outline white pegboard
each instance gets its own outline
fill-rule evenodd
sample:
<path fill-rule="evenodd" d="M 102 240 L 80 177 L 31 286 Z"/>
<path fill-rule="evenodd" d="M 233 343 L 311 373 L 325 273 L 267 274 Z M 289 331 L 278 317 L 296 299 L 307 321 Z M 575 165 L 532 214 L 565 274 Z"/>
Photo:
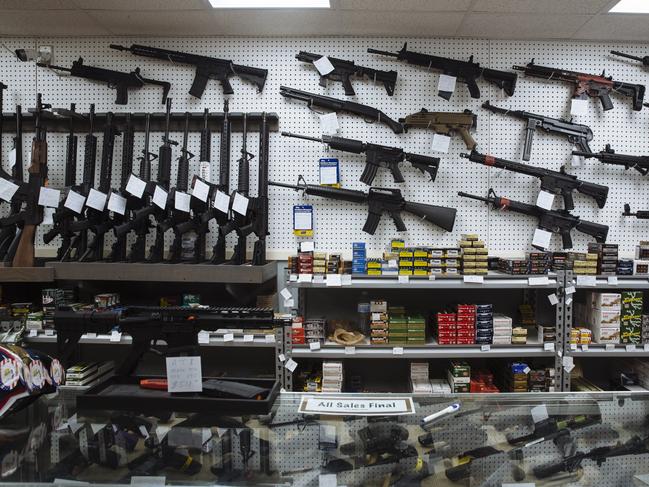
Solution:
<path fill-rule="evenodd" d="M 8 49 L 53 45 L 54 64 L 68 67 L 81 55 L 86 64 L 128 72 L 139 66 L 146 77 L 170 82 L 173 111 L 222 111 L 223 93 L 217 81 L 210 81 L 201 100 L 187 94 L 195 73 L 192 67 L 144 58 L 109 49 L 109 44 L 141 44 L 234 60 L 238 63 L 270 70 L 263 94 L 237 77 L 232 78 L 231 111 L 266 111 L 279 113 L 281 130 L 316 136 L 319 132 L 319 115 L 307 109 L 304 103 L 279 96 L 279 86 L 283 85 L 345 99 L 341 83 L 329 82 L 328 88 L 319 88 L 317 71 L 294 57 L 301 50 L 354 60 L 360 65 L 399 72 L 394 97 L 388 97 L 382 85 L 356 79 L 352 81 L 357 95 L 348 99 L 376 107 L 395 120 L 424 108 L 434 111 L 461 111 L 467 108 L 478 114 L 477 149 L 500 157 L 521 160 L 524 123 L 479 108 L 486 99 L 499 106 L 530 111 L 554 117 L 569 117 L 570 91 L 569 85 L 520 76 L 514 97 L 508 97 L 493 85 L 480 80 L 481 99 L 470 99 L 465 85 L 459 84 L 449 103 L 437 96 L 438 73 L 365 52 L 369 47 L 396 52 L 408 38 L 181 38 L 165 39 L 133 38 L 48 38 L 40 39 L 2 39 Z M 488 211 L 484 204 L 457 197 L 458 190 L 484 196 L 491 185 L 501 195 L 528 203 L 535 202 L 539 184 L 534 178 L 486 168 L 458 157 L 466 149 L 460 138 L 453 138 L 449 155 L 431 153 L 432 132 L 416 129 L 397 136 L 383 124 L 369 124 L 353 115 L 339 114 L 341 136 L 375 143 L 398 146 L 410 152 L 441 156 L 442 161 L 436 182 L 432 183 L 407 163 L 401 165 L 406 182 L 396 186 L 387 170 L 380 170 L 374 185 L 401 188 L 407 200 L 458 208 L 455 231 L 446 233 L 409 215 L 403 215 L 408 232 L 398 235 L 390 219 L 385 215 L 374 237 L 360 231 L 367 214 L 366 207 L 305 197 L 284 189 L 270 187 L 269 256 L 279 258 L 295 252 L 297 240 L 292 233 L 292 205 L 308 202 L 314 205 L 317 248 L 324 251 L 350 251 L 352 242 L 365 241 L 371 256 L 382 252 L 397 235 L 412 245 L 454 245 L 462 232 L 478 233 L 496 254 L 519 253 L 529 250 L 535 222 L 521 215 Z M 600 74 L 603 68 L 616 79 L 632 83 L 648 83 L 649 77 L 639 64 L 608 55 L 611 48 L 645 56 L 649 50 L 646 45 L 563 42 L 497 41 L 462 39 L 414 39 L 407 46 L 412 50 L 464 60 L 473 54 L 477 62 L 495 69 L 510 70 L 513 64 L 524 65 L 534 57 L 538 64 Z M 20 101 L 25 109 L 34 105 L 36 91 L 43 93 L 44 101 L 60 107 L 75 102 L 79 111 L 87 112 L 89 103 L 95 103 L 97 111 L 162 112 L 161 87 L 150 85 L 130 93 L 127 107 L 114 105 L 115 91 L 96 83 L 59 75 L 28 63 L 19 63 L 5 48 L 0 49 L 0 80 L 9 85 L 4 111 Z M 621 217 L 625 201 L 635 209 L 649 209 L 643 178 L 637 173 L 591 160 L 569 171 L 582 179 L 611 187 L 606 208 L 599 210 L 592 200 L 577 194 L 575 214 L 587 220 L 610 225 L 609 242 L 619 243 L 621 254 L 631 254 L 637 241 L 645 237 L 649 222 Z M 270 180 L 295 183 L 301 173 L 309 183 L 318 184 L 318 158 L 339 157 L 344 187 L 367 190 L 358 179 L 364 167 L 364 157 L 325 150 L 321 144 L 285 138 L 272 132 L 270 147 Z M 613 95 L 614 109 L 604 114 L 597 100 L 590 100 L 590 113 L 577 121 L 591 126 L 595 136 L 590 148 L 598 152 L 609 142 L 619 153 L 649 154 L 649 140 L 644 135 L 647 129 L 647 109 L 633 113 L 629 99 Z M 530 164 L 556 169 L 570 161 L 571 145 L 560 137 L 536 133 Z M 66 136 L 51 134 L 49 165 L 51 185 L 62 186 Z M 231 181 L 235 188 L 241 133 L 232 134 Z M 121 139 L 115 149 L 113 187 L 118 185 L 121 160 Z M 589 239 L 574 231 L 574 250 L 584 250 Z M 258 134 L 251 133 L 248 142 L 249 151 L 258 154 Z M 256 158 L 251 165 L 251 194 L 256 196 Z M 84 142 L 80 136 L 77 179 L 81 178 Z M 3 164 L 6 169 L 11 136 L 3 139 Z M 199 154 L 199 135 L 190 136 L 190 151 Z M 214 168 L 218 167 L 218 136 L 213 137 Z M 161 134 L 151 135 L 151 150 L 157 151 Z M 96 127 L 99 140 L 97 172 L 100 164 L 102 127 Z M 142 134 L 136 134 L 136 155 L 142 149 Z M 25 134 L 25 162 L 32 134 Z M 212 227 L 207 248 L 213 244 L 217 234 Z M 195 173 L 199 157 L 193 158 L 190 173 Z M 560 238 L 554 237 L 553 248 L 560 249 Z M 182 135 L 176 133 L 171 135 L 180 142 Z"/>

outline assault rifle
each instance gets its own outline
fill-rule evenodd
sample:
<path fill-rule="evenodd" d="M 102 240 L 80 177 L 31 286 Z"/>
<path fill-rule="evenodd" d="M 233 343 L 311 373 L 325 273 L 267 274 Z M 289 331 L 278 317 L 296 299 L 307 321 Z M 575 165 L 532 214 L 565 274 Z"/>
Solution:
<path fill-rule="evenodd" d="M 637 218 L 638 219 L 649 219 L 649 210 L 640 210 L 633 213 L 631 211 L 629 203 L 625 203 L 624 208 L 623 216 L 632 217 L 632 216 Z"/>
<path fill-rule="evenodd" d="M 307 184 L 300 174 L 297 185 L 269 181 L 269 185 L 288 188 L 300 191 L 307 195 L 322 197 L 334 200 L 365 204 L 369 207 L 369 213 L 362 231 L 373 235 L 377 228 L 382 214 L 387 212 L 392 219 L 398 231 L 406 231 L 407 229 L 401 217 L 401 211 L 410 213 L 447 231 L 452 231 L 455 221 L 456 209 L 405 201 L 399 189 L 381 188 L 370 188 L 368 193 L 360 191 Z"/>
<path fill-rule="evenodd" d="M 546 132 L 565 136 L 569 142 L 576 146 L 580 151 L 588 153 L 592 152 L 588 144 L 593 138 L 592 130 L 588 126 L 561 119 L 556 119 L 524 111 L 503 109 L 492 105 L 487 101 L 481 106 L 494 113 L 498 113 L 526 121 L 526 133 L 523 154 L 523 160 L 529 161 L 531 157 L 532 144 L 535 131 L 538 130 Z"/>
<path fill-rule="evenodd" d="M 596 97 L 600 99 L 604 111 L 612 109 L 613 105 L 609 93 L 614 92 L 633 99 L 633 110 L 638 111 L 642 109 L 646 86 L 616 81 L 610 77 L 606 77 L 604 72 L 600 75 L 596 75 L 535 65 L 533 58 L 526 66 L 513 66 L 514 70 L 522 71 L 528 76 L 552 80 L 568 82 L 574 84 L 574 92 L 573 99 L 587 99 L 587 97 Z"/>
<path fill-rule="evenodd" d="M 375 108 L 357 103 L 319 95 L 283 86 L 280 86 L 280 94 L 285 97 L 295 99 L 306 102 L 309 109 L 313 107 L 322 108 L 336 112 L 347 112 L 364 118 L 368 123 L 381 122 L 389 126 L 394 132 L 398 134 L 403 132 L 403 125 L 400 123 L 390 118 L 381 111 Z"/>
<path fill-rule="evenodd" d="M 195 77 L 189 92 L 193 97 L 202 98 L 208 79 L 216 79 L 221 83 L 224 94 L 234 94 L 229 78 L 235 75 L 255 84 L 260 92 L 262 91 L 268 74 L 268 70 L 235 64 L 231 61 L 193 54 L 133 44 L 129 47 L 111 44 L 110 48 L 122 51 L 128 51 L 135 55 L 167 61 L 176 64 L 186 64 L 193 65 L 196 69 Z"/>
<path fill-rule="evenodd" d="M 423 107 L 420 112 L 414 113 L 398 120 L 404 125 L 404 131 L 411 127 L 431 129 L 436 133 L 448 136 L 460 135 L 468 150 L 474 150 L 477 144 L 469 132 L 477 127 L 477 116 L 467 109 L 462 112 L 430 112 Z"/>
<path fill-rule="evenodd" d="M 384 167 L 390 170 L 395 182 L 400 183 L 405 181 L 398 165 L 404 161 L 408 161 L 423 174 L 427 172 L 431 176 L 431 181 L 435 180 L 440 160 L 439 158 L 415 154 L 406 152 L 399 148 L 367 143 L 361 141 L 334 136 L 323 135 L 322 138 L 311 137 L 282 131 L 283 136 L 324 143 L 335 150 L 357 154 L 366 153 L 366 166 L 359 180 L 368 185 L 372 184 L 379 168 Z"/>
<path fill-rule="evenodd" d="M 594 237 L 596 241 L 602 243 L 606 241 L 608 230 L 608 226 L 582 220 L 577 216 L 571 214 L 566 210 L 546 210 L 537 206 L 524 203 L 497 196 L 493 189 L 489 189 L 488 197 L 482 197 L 473 195 L 463 192 L 458 193 L 459 196 L 473 199 L 485 202 L 492 205 L 494 209 L 504 209 L 523 214 L 536 217 L 538 220 L 538 228 L 545 231 L 562 235 L 561 236 L 564 249 L 572 248 L 571 230 L 574 229 Z M 532 244 L 536 249 L 545 250 L 542 245 Z"/>
<path fill-rule="evenodd" d="M 472 98 L 480 98 L 480 91 L 476 80 L 480 77 L 504 90 L 507 95 L 512 96 L 515 89 L 517 77 L 516 73 L 505 72 L 481 67 L 479 63 L 473 62 L 473 55 L 466 61 L 456 60 L 407 50 L 407 43 L 404 43 L 402 49 L 396 53 L 373 49 L 368 49 L 368 53 L 376 54 L 393 57 L 411 64 L 431 69 L 441 70 L 443 74 L 454 77 L 466 84 Z M 439 90 L 438 95 L 446 100 L 450 99 L 452 92 Z"/>
<path fill-rule="evenodd" d="M 353 61 L 349 61 L 330 57 L 326 57 L 334 68 L 334 70 L 326 74 L 320 74 L 319 86 L 326 87 L 327 79 L 342 82 L 346 96 L 356 96 L 350 79 L 351 75 L 362 78 L 365 77 L 376 82 L 378 81 L 383 83 L 388 95 L 392 96 L 394 93 L 397 75 L 397 71 L 383 71 L 356 65 Z M 316 54 L 301 51 L 295 56 L 298 61 L 313 63 L 325 56 Z"/>
<path fill-rule="evenodd" d="M 165 104 L 170 88 L 170 83 L 167 82 L 144 78 L 140 73 L 139 67 L 132 72 L 128 73 L 84 65 L 81 56 L 78 60 L 73 62 L 71 68 L 67 68 L 40 63 L 35 63 L 39 66 L 59 71 L 68 72 L 73 76 L 96 81 L 107 83 L 108 87 L 116 89 L 117 93 L 115 103 L 121 105 L 126 105 L 128 102 L 128 90 L 132 88 L 141 88 L 146 84 L 151 84 L 163 87 L 163 92 L 162 103 Z"/>
<path fill-rule="evenodd" d="M 573 190 L 591 197 L 595 200 L 599 208 L 603 208 L 606 202 L 608 193 L 608 187 L 579 180 L 576 176 L 565 173 L 564 167 L 559 171 L 536 167 L 483 154 L 474 151 L 469 154 L 462 153 L 460 156 L 474 162 L 482 164 L 486 166 L 493 167 L 531 176 L 536 177 L 541 180 L 541 190 L 549 192 L 563 197 L 565 210 L 570 210 L 574 209 Z"/>
<path fill-rule="evenodd" d="M 618 154 L 611 148 L 610 144 L 607 144 L 604 150 L 598 153 L 587 153 L 579 151 L 573 151 L 573 155 L 581 156 L 585 158 L 593 158 L 597 159 L 603 163 L 607 164 L 624 166 L 625 170 L 631 169 L 632 168 L 638 171 L 641 175 L 646 176 L 649 172 L 649 156 L 637 156 Z"/>
<path fill-rule="evenodd" d="M 639 61 L 645 66 L 649 66 L 649 56 L 639 57 L 640 56 L 635 56 L 617 51 L 613 50 L 609 52 L 614 55 L 629 59 L 636 60 L 634 61 Z"/>

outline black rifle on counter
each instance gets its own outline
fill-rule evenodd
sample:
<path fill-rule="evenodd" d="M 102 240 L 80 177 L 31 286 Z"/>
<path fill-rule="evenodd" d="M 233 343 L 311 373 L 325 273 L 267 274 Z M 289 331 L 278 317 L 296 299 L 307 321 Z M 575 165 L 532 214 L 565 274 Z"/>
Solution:
<path fill-rule="evenodd" d="M 608 232 L 608 226 L 582 220 L 577 216 L 571 214 L 565 210 L 546 210 L 537 206 L 520 202 L 497 196 L 494 191 L 490 189 L 487 197 L 482 197 L 473 195 L 463 192 L 458 193 L 459 196 L 473 199 L 485 202 L 492 205 L 494 209 L 508 210 L 538 218 L 538 229 L 561 235 L 564 250 L 572 248 L 571 230 L 573 229 L 594 237 L 597 242 L 605 243 Z M 533 247 L 545 250 L 542 246 L 533 244 Z"/>
<path fill-rule="evenodd" d="M 320 74 L 319 86 L 326 87 L 327 79 L 342 82 L 346 96 L 356 96 L 350 78 L 353 76 L 361 78 L 366 77 L 370 80 L 383 83 L 388 95 L 393 96 L 397 77 L 397 71 L 383 71 L 365 67 L 358 65 L 353 61 L 339 59 L 327 56 L 328 60 L 335 69 L 327 74 Z M 304 62 L 312 63 L 324 57 L 323 55 L 300 51 L 296 56 L 297 60 Z"/>
<path fill-rule="evenodd" d="M 504 90 L 506 94 L 510 96 L 514 94 L 517 78 L 517 74 L 482 67 L 473 61 L 473 55 L 466 61 L 456 60 L 412 51 L 408 51 L 406 42 L 397 53 L 373 49 L 368 49 L 368 53 L 376 54 L 393 57 L 411 64 L 441 71 L 446 75 L 454 77 L 466 84 L 472 98 L 480 98 L 480 91 L 476 80 L 480 77 Z M 446 91 L 438 91 L 439 96 L 447 100 L 451 98 L 452 92 Z"/>
<path fill-rule="evenodd" d="M 399 167 L 399 163 L 406 161 L 424 174 L 428 173 L 434 182 L 440 162 L 438 158 L 410 153 L 406 153 L 403 149 L 375 144 L 365 143 L 361 141 L 334 136 L 324 135 L 320 138 L 301 135 L 288 132 L 281 132 L 283 136 L 324 143 L 335 150 L 357 154 L 365 153 L 366 157 L 366 166 L 359 180 L 368 185 L 372 184 L 379 168 L 385 166 L 392 174 L 395 183 L 400 183 L 405 181 Z"/>
<path fill-rule="evenodd" d="M 140 73 L 139 67 L 129 73 L 121 72 L 107 69 L 84 65 L 81 56 L 78 60 L 73 62 L 71 68 L 56 66 L 40 63 L 35 63 L 39 66 L 59 71 L 68 72 L 73 76 L 86 79 L 107 83 L 108 87 L 116 89 L 117 93 L 115 103 L 121 105 L 126 105 L 128 102 L 128 90 L 134 88 L 141 88 L 146 84 L 151 84 L 163 87 L 163 92 L 162 103 L 165 104 L 170 88 L 170 83 L 167 82 L 144 78 Z"/>
<path fill-rule="evenodd" d="M 588 126 L 561 119 L 556 119 L 524 111 L 503 109 L 492 105 L 488 101 L 483 103 L 482 107 L 494 113 L 498 113 L 522 120 L 526 122 L 526 131 L 523 155 L 523 161 L 529 161 L 531 157 L 531 151 L 535 130 L 543 131 L 549 133 L 561 135 L 567 138 L 569 142 L 576 146 L 580 151 L 588 153 L 592 152 L 588 144 L 593 138 L 593 132 Z"/>
<path fill-rule="evenodd" d="M 626 203 L 625 203 L 624 207 L 624 211 L 621 215 L 628 217 L 635 217 L 638 219 L 649 219 L 649 210 L 639 210 L 635 212 L 631 212 L 630 204 Z"/>
<path fill-rule="evenodd" d="M 347 112 L 362 117 L 369 123 L 381 122 L 389 126 L 393 131 L 398 134 L 404 131 L 403 125 L 387 116 L 381 111 L 375 108 L 357 103 L 324 96 L 311 93 L 284 86 L 280 86 L 280 94 L 285 97 L 291 98 L 306 102 L 309 109 L 313 107 L 322 108 L 336 112 Z"/>
<path fill-rule="evenodd" d="M 614 55 L 633 60 L 641 62 L 644 66 L 649 66 L 649 56 L 645 56 L 641 57 L 632 55 L 618 51 L 613 50 L 609 52 Z"/>
<path fill-rule="evenodd" d="M 578 151 L 573 151 L 573 155 L 581 156 L 585 158 L 592 158 L 597 159 L 601 162 L 607 164 L 624 166 L 625 170 L 634 169 L 644 176 L 649 173 L 649 156 L 637 156 L 618 154 L 611 148 L 610 144 L 607 144 L 604 150 L 598 153 L 589 153 Z"/>
<path fill-rule="evenodd" d="M 401 212 L 408 212 L 423 220 L 427 221 L 447 231 L 452 231 L 455 221 L 456 209 L 406 201 L 403 197 L 399 189 L 381 188 L 370 188 L 368 193 L 360 191 L 307 184 L 300 174 L 297 185 L 293 185 L 271 181 L 268 185 L 288 188 L 300 191 L 307 195 L 311 195 L 339 201 L 345 201 L 367 205 L 369 212 L 363 231 L 372 235 L 376 232 L 382 213 L 388 213 L 392 219 L 398 231 L 406 231 L 407 229 L 401 217 Z"/>
<path fill-rule="evenodd" d="M 541 190 L 557 195 L 561 195 L 564 201 L 564 210 L 574 210 L 573 190 L 591 197 L 595 200 L 599 208 L 603 208 L 606 202 L 609 188 L 604 186 L 579 180 L 576 176 L 565 173 L 564 167 L 559 171 L 536 167 L 483 154 L 474 151 L 469 154 L 462 153 L 460 156 L 474 162 L 482 164 L 489 167 L 493 167 L 531 176 L 538 178 L 541 182 Z"/>
<path fill-rule="evenodd" d="M 134 44 L 129 47 L 111 44 L 110 48 L 122 51 L 128 51 L 135 55 L 167 61 L 176 64 L 184 64 L 193 65 L 196 69 L 195 77 L 189 92 L 193 97 L 202 98 L 208 79 L 216 79 L 221 83 L 224 94 L 233 94 L 234 92 L 229 81 L 229 77 L 236 76 L 255 84 L 260 92 L 263 90 L 269 70 L 235 64 L 230 60 L 226 60 L 176 51 Z"/>

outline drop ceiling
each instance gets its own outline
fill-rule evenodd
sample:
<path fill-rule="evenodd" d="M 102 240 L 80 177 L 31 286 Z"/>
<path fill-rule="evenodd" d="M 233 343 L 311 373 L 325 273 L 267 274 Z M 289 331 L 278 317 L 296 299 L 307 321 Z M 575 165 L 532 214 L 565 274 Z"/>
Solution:
<path fill-rule="evenodd" d="M 560 39 L 634 41 L 649 42 L 649 15 L 609 14 L 609 10 L 618 0 L 331 0 L 332 9 L 294 10 L 277 9 L 261 10 L 213 10 L 206 0 L 0 0 L 0 36 L 212 36 L 339 36 L 466 37 L 498 39 Z"/>

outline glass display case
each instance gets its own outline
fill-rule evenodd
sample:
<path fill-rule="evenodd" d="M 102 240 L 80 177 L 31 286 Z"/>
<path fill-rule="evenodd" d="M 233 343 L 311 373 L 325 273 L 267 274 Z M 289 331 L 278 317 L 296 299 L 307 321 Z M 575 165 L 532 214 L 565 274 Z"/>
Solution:
<path fill-rule="evenodd" d="M 77 412 L 74 398 L 61 393 L 41 398 L 1 421 L 2 455 L 0 465 L 3 484 L 77 481 L 108 484 L 147 483 L 243 485 L 401 485 L 470 486 L 535 485 L 616 486 L 649 485 L 649 393 L 464 394 L 429 397 L 406 395 L 335 395 L 283 393 L 276 399 L 271 415 L 222 418 L 215 414 L 192 414 L 152 412 L 148 416 L 114 411 Z"/>

